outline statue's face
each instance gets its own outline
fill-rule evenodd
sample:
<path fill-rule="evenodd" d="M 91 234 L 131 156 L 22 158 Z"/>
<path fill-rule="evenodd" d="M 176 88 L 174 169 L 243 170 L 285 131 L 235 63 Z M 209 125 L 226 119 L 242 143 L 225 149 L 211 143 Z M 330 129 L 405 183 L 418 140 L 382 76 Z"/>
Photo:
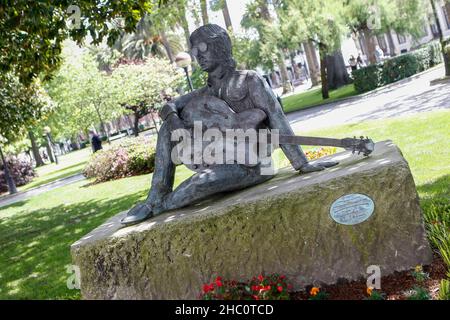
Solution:
<path fill-rule="evenodd" d="M 204 71 L 209 72 L 213 71 L 218 67 L 220 63 L 220 59 L 214 55 L 214 51 L 211 48 L 211 44 L 207 44 L 206 42 L 202 41 L 197 41 L 192 44 L 191 54 L 197 59 L 200 66 Z"/>

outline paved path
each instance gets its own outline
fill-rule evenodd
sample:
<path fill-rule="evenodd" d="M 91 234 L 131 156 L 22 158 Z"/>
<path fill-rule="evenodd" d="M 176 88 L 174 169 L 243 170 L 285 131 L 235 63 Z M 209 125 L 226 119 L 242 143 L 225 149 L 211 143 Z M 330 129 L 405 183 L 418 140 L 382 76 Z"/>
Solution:
<path fill-rule="evenodd" d="M 430 81 L 444 76 L 445 72 L 443 67 L 439 67 L 411 78 L 406 79 L 361 96 L 353 97 L 348 100 L 333 103 L 291 113 L 290 112 L 287 116 L 294 130 L 309 130 L 323 128 L 341 124 L 362 122 L 368 120 L 387 118 L 440 109 L 450 109 L 450 82 L 432 85 L 430 85 Z"/>
<path fill-rule="evenodd" d="M 0 197 L 0 208 L 11 204 L 26 200 L 32 197 L 54 189 L 74 183 L 86 179 L 81 173 L 76 175 L 72 176 L 58 180 L 52 182 L 26 191 L 17 193 L 18 194 L 4 196 Z"/>
<path fill-rule="evenodd" d="M 360 122 L 367 120 L 387 118 L 427 111 L 442 109 L 450 109 L 450 83 L 430 85 L 430 81 L 444 76 L 444 68 L 440 67 L 390 85 L 364 95 L 351 98 L 347 100 L 333 103 L 291 113 L 287 116 L 294 130 L 309 130 L 323 128 L 335 125 Z M 0 197 L 0 208 L 4 206 L 28 199 L 34 196 L 84 179 L 85 178 L 81 174 L 63 179 L 11 196 Z"/>

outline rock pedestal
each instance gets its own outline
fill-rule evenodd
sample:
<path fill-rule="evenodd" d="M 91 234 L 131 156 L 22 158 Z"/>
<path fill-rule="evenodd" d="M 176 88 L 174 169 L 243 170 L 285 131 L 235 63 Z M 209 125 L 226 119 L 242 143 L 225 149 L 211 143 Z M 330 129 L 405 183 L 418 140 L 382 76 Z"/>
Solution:
<path fill-rule="evenodd" d="M 263 184 L 244 190 L 212 199 L 191 207 L 166 213 L 134 226 L 121 228 L 119 221 L 126 213 L 118 214 L 71 246 L 73 263 L 80 267 L 82 296 L 86 299 L 197 299 L 204 283 L 211 282 L 218 274 L 227 279 L 249 279 L 261 273 L 277 273 L 286 275 L 296 290 L 311 283 L 333 283 L 342 278 L 352 280 L 368 276 L 367 269 L 372 264 L 380 267 L 382 276 L 431 262 L 432 254 L 426 238 L 418 197 L 409 167 L 398 148 L 390 141 L 376 143 L 374 154 L 367 158 L 353 155 L 346 151 L 326 158 L 339 161 L 341 165 L 321 172 L 301 175 L 290 169 L 282 169 L 275 178 Z M 366 207 L 366 216 L 348 220 L 333 219 L 329 209 L 336 214 L 336 206 L 345 211 L 347 204 L 335 201 L 349 194 L 362 194 L 373 200 L 373 213 Z"/>

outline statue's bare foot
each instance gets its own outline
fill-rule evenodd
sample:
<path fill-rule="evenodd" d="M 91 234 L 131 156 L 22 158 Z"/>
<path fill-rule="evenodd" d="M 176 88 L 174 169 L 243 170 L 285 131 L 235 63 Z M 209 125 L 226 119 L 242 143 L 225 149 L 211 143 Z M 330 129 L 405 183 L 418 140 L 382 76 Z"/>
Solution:
<path fill-rule="evenodd" d="M 128 212 L 126 217 L 124 217 L 121 221 L 122 224 L 127 226 L 139 223 L 153 216 L 152 209 L 150 205 L 148 203 L 142 202 L 143 203 L 139 203 L 135 206 Z"/>
<path fill-rule="evenodd" d="M 330 161 L 328 162 L 320 162 L 315 164 L 307 163 L 302 166 L 299 171 L 302 173 L 308 173 L 312 172 L 321 171 L 327 168 L 332 167 L 338 164 L 339 163 L 334 161 Z"/>

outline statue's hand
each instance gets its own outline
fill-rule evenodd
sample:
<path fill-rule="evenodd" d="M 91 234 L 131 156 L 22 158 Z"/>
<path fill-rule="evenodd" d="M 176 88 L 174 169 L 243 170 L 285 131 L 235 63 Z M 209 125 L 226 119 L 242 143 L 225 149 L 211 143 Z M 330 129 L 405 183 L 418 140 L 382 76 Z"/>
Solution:
<path fill-rule="evenodd" d="M 307 163 L 302 166 L 299 170 L 302 173 L 308 173 L 317 171 L 321 171 L 325 169 L 326 168 L 332 167 L 337 165 L 340 162 L 330 161 L 328 162 L 320 162 L 315 164 Z"/>
<path fill-rule="evenodd" d="M 126 217 L 124 217 L 121 221 L 122 224 L 127 226 L 139 223 L 153 216 L 152 210 L 151 206 L 147 203 L 143 202 L 144 203 L 139 203 L 135 206 L 128 212 Z"/>

